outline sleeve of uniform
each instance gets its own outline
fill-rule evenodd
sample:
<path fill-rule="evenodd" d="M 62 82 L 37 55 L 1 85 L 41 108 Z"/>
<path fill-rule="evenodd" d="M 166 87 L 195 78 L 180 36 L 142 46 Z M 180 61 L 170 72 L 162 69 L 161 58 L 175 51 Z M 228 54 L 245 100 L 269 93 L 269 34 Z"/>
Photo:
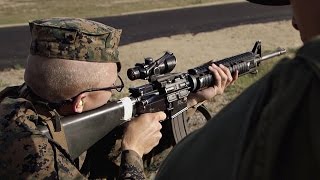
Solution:
<path fill-rule="evenodd" d="M 122 152 L 121 162 L 120 169 L 119 179 L 124 179 L 141 180 L 146 179 L 145 176 L 143 167 L 143 163 L 142 159 L 135 151 L 131 150 L 126 150 Z"/>
<path fill-rule="evenodd" d="M 20 117 L 16 123 L 11 123 L 3 130 L 0 140 L 0 176 L 4 179 L 18 179 L 16 178 L 25 179 L 71 179 L 75 178 L 82 179 L 84 178 L 76 168 L 68 159 L 64 157 L 62 153 L 55 148 L 49 143 L 47 138 L 40 134 L 35 134 L 29 131 L 25 124 L 22 122 L 29 121 Z"/>

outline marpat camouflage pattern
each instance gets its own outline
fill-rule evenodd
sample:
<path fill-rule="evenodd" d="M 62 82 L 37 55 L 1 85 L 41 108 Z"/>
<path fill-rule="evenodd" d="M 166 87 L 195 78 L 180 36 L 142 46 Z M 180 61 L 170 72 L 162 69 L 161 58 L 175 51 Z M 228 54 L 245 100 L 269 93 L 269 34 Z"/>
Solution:
<path fill-rule="evenodd" d="M 119 62 L 119 57 L 118 47 L 122 31 L 106 25 L 93 21 L 77 18 L 51 18 L 49 19 L 37 20 L 29 22 L 32 39 L 30 49 L 30 53 L 33 55 L 37 55 L 51 58 L 55 58 L 71 60 L 98 62 Z"/>
<path fill-rule="evenodd" d="M 38 131 L 36 125 L 43 122 L 42 120 L 47 117 L 48 112 L 44 106 L 32 102 L 37 100 L 33 93 L 28 91 L 28 89 L 25 90 L 25 85 L 18 87 L 11 87 L 9 91 L 5 90 L 0 93 L 0 173 L 0 177 L 4 179 L 87 179 L 88 174 L 82 174 L 76 166 L 81 166 L 73 162 L 65 150 L 57 143 L 53 140 L 49 139 Z M 119 175 L 119 179 L 145 179 L 142 160 L 136 152 L 132 151 L 125 151 L 122 158 Z M 109 171 L 107 168 L 105 171 Z M 107 176 L 103 178 L 108 178 Z"/>

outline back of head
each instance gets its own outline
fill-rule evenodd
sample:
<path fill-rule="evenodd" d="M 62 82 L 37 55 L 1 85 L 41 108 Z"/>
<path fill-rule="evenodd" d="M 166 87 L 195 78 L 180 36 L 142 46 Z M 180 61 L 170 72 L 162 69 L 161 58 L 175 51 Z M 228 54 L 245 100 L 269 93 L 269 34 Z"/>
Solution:
<path fill-rule="evenodd" d="M 108 73 L 116 73 L 116 63 L 118 66 L 118 70 L 120 70 L 118 47 L 120 39 L 121 31 L 112 27 L 93 21 L 77 18 L 51 18 L 49 19 L 36 20 L 29 23 L 32 38 L 28 60 L 25 73 L 25 82 L 37 95 L 51 102 L 58 101 L 70 98 L 82 91 L 97 86 Z"/>
<path fill-rule="evenodd" d="M 271 5 L 275 6 L 282 5 L 288 5 L 290 4 L 290 0 L 247 0 L 250 2 L 263 5 Z"/>

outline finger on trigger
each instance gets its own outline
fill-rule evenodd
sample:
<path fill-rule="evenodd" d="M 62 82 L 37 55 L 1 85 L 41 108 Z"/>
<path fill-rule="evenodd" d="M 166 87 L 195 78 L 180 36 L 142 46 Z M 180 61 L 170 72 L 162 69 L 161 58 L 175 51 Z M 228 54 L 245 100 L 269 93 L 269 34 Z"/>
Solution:
<path fill-rule="evenodd" d="M 161 111 L 157 113 L 158 117 L 157 115 L 158 118 L 158 121 L 162 121 L 166 119 L 166 114 L 162 111 Z"/>

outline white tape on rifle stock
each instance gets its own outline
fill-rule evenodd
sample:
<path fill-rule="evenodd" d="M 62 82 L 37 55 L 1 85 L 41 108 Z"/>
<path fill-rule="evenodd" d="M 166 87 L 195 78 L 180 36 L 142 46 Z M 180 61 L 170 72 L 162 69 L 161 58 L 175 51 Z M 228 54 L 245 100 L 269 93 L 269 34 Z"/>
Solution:
<path fill-rule="evenodd" d="M 133 104 L 132 100 L 128 97 L 125 97 L 119 100 L 122 102 L 124 109 L 124 116 L 122 120 L 128 121 L 129 120 L 132 118 L 133 108 Z"/>

